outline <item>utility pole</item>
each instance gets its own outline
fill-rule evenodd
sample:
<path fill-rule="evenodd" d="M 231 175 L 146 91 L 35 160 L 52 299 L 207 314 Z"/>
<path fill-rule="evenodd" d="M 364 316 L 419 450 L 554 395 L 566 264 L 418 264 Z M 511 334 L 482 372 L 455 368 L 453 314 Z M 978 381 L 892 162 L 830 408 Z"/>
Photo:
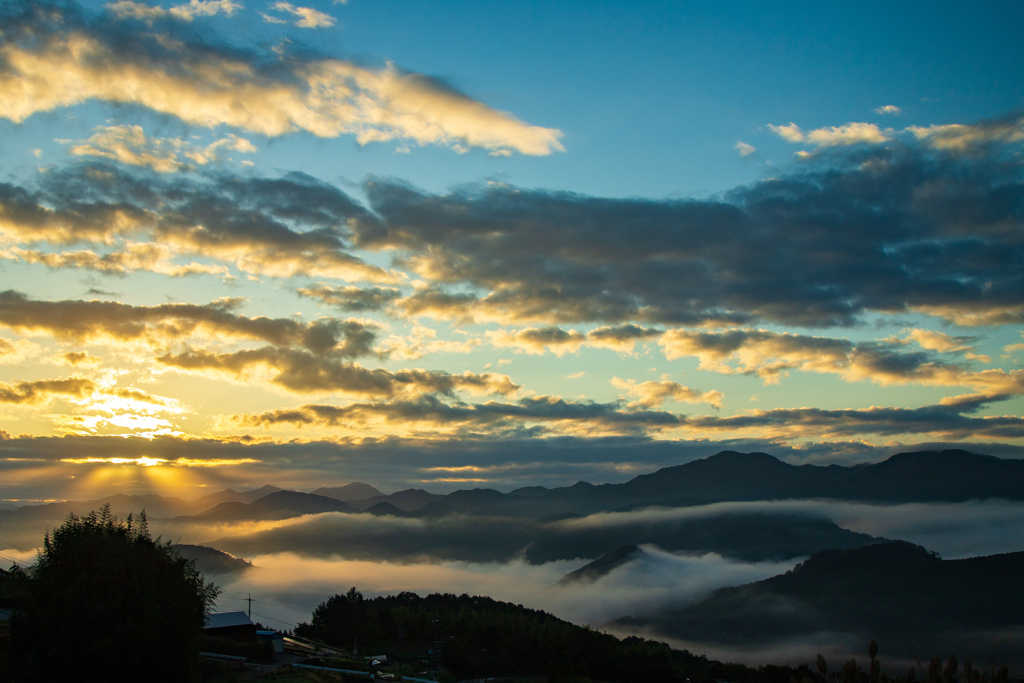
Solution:
<path fill-rule="evenodd" d="M 247 598 L 248 604 L 248 616 L 251 622 L 251 604 L 253 600 L 251 597 L 251 593 L 249 593 Z"/>

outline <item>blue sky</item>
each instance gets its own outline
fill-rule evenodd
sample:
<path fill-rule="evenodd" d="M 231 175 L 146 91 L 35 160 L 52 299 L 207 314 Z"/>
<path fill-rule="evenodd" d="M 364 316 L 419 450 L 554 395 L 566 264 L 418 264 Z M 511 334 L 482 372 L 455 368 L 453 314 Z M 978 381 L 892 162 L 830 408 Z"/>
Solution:
<path fill-rule="evenodd" d="M 129 491 L 174 486 L 187 496 L 219 483 L 308 487 L 362 479 L 384 489 L 610 481 L 726 448 L 763 450 L 794 460 L 847 462 L 880 458 L 897 450 L 949 444 L 1018 457 L 1024 436 L 1024 281 L 1021 70 L 1016 31 L 1024 11 L 1014 6 L 790 4 L 769 9 L 750 3 L 518 3 L 120 1 L 4 4 L 0 65 L 0 280 L 0 456 L 10 501 L 66 497 L 104 486 Z"/>

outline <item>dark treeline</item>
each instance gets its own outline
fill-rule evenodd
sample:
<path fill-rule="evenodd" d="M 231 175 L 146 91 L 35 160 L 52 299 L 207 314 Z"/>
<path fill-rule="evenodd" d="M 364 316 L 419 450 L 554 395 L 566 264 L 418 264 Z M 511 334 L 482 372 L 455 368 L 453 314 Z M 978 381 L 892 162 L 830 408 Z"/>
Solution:
<path fill-rule="evenodd" d="M 346 649 L 355 649 L 367 654 L 400 653 L 408 659 L 434 654 L 443 668 L 457 679 L 489 677 L 545 677 L 551 680 L 639 681 L 644 680 L 703 682 L 724 679 L 737 682 L 789 683 L 813 677 L 811 669 L 769 666 L 757 669 L 737 664 L 727 664 L 671 648 L 667 644 L 636 637 L 621 639 L 588 627 L 577 626 L 541 611 L 480 596 L 433 594 L 423 597 L 408 592 L 366 600 L 354 587 L 344 595 L 336 595 L 315 608 L 310 623 L 300 624 L 295 633 Z"/>

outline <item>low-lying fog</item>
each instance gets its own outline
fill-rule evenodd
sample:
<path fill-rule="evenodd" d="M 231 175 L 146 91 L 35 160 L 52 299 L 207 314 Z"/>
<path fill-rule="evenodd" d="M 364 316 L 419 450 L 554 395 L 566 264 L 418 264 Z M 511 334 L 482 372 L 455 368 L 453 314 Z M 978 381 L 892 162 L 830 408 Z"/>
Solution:
<path fill-rule="evenodd" d="M 802 557 L 768 561 L 744 561 L 712 553 L 671 554 L 651 545 L 642 546 L 645 554 L 591 583 L 554 586 L 562 577 L 596 558 L 588 557 L 542 562 L 527 559 L 528 534 L 524 520 L 464 517 L 421 519 L 330 513 L 281 521 L 209 524 L 151 519 L 151 531 L 175 542 L 205 544 L 242 556 L 256 566 L 240 574 L 212 577 L 224 589 L 217 607 L 223 611 L 246 609 L 245 597 L 253 595 L 253 619 L 283 629 L 308 620 L 315 605 L 355 585 L 367 597 L 404 591 L 479 594 L 544 610 L 573 622 L 598 627 L 616 617 L 645 614 L 668 604 L 692 602 L 719 587 L 761 580 L 792 568 Z M 644 510 L 601 514 L 556 523 L 567 528 L 618 529 L 711 519 L 725 515 L 758 513 L 825 519 L 856 532 L 913 542 L 950 559 L 1024 550 L 1024 503 L 999 501 L 940 504 L 875 505 L 826 501 L 782 501 L 718 504 L 688 508 Z M 724 651 L 695 643 L 675 643 L 709 656 L 752 663 L 813 661 L 814 652 L 860 654 L 861 646 L 843 642 L 832 634 L 821 634 L 817 640 L 763 650 Z M 451 560 L 453 547 L 477 547 L 482 558 L 493 556 L 486 548 L 513 545 L 522 549 L 500 561 Z M 32 563 L 36 551 L 22 546 L 0 550 L 0 559 Z M 369 558 L 359 544 L 370 537 L 385 545 L 396 544 L 386 557 Z M 6 520 L 0 522 L 0 547 L 14 545 L 3 541 L 26 534 L 27 529 Z M 39 528 L 39 544 L 46 528 Z"/>

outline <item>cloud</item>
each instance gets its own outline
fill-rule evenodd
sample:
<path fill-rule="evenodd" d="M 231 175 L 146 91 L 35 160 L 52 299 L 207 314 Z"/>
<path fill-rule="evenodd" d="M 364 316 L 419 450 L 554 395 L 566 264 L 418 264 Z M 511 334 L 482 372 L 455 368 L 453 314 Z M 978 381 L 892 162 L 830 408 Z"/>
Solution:
<path fill-rule="evenodd" d="M 989 121 L 973 125 L 956 124 L 936 125 L 925 127 L 910 127 L 906 130 L 934 148 L 961 153 L 974 153 L 984 146 L 1012 144 L 1024 141 L 1024 118 L 1013 116 Z"/>
<path fill-rule="evenodd" d="M 488 339 L 492 345 L 498 348 L 513 348 L 519 351 L 532 354 L 542 354 L 547 350 L 560 357 L 567 353 L 578 351 L 586 339 L 585 335 L 573 330 L 566 331 L 556 327 L 530 328 L 513 332 L 502 330 L 486 332 Z"/>
<path fill-rule="evenodd" d="M 349 252 L 347 223 L 354 214 L 366 214 L 366 210 L 337 188 L 300 173 L 291 173 L 282 178 L 257 178 L 220 175 L 171 177 L 126 170 L 115 164 L 95 163 L 54 170 L 42 176 L 38 189 L 0 183 L 0 233 L 9 240 L 29 244 L 46 241 L 53 245 L 90 241 L 96 248 L 75 254 L 6 249 L 7 258 L 20 258 L 57 267 L 88 267 L 105 272 L 127 273 L 134 269 L 151 269 L 174 275 L 196 273 L 225 274 L 222 267 L 206 264 L 175 264 L 172 259 L 184 255 L 202 256 L 231 264 L 243 273 L 279 277 L 302 275 L 357 281 L 394 283 L 403 279 L 403 274 L 366 263 Z M 149 244 L 127 242 L 130 237 L 144 238 Z M 99 252 L 119 243 L 121 251 Z"/>
<path fill-rule="evenodd" d="M 931 352 L 966 353 L 972 348 L 961 343 L 972 338 L 964 337 L 958 340 L 947 335 L 926 330 L 914 330 L 904 339 L 854 343 L 847 340 L 759 330 L 739 329 L 721 332 L 675 329 L 664 332 L 660 340 L 667 358 L 695 357 L 699 359 L 699 368 L 724 374 L 752 374 L 761 377 L 766 384 L 778 383 L 783 376 L 794 370 L 837 375 L 850 382 L 868 380 L 884 385 L 915 383 L 934 386 L 962 386 L 991 393 L 1018 394 L 1024 392 L 1024 372 L 998 369 L 975 371 L 961 363 L 947 361 Z M 911 341 L 917 342 L 926 351 L 906 351 L 902 348 Z"/>
<path fill-rule="evenodd" d="M 323 319 L 307 323 L 285 318 L 249 317 L 234 313 L 240 302 L 236 300 L 222 300 L 205 305 L 174 303 L 151 306 L 138 306 L 106 301 L 65 300 L 56 302 L 31 299 L 15 290 L 0 291 L 0 325 L 19 331 L 48 334 L 62 340 L 119 342 L 141 340 L 159 349 L 174 341 L 186 340 L 196 335 L 206 339 L 253 340 L 266 341 L 282 347 L 298 347 L 320 354 L 351 358 L 370 354 L 376 335 L 372 328 L 361 322 L 352 320 Z"/>
<path fill-rule="evenodd" d="M 41 264 L 51 268 L 72 268 L 82 270 L 93 270 L 108 274 L 125 275 L 134 271 L 143 270 L 173 277 L 180 277 L 196 275 L 216 275 L 228 280 L 232 279 L 226 266 L 193 262 L 185 264 L 174 263 L 175 253 L 166 245 L 148 242 L 126 243 L 123 251 L 114 251 L 101 254 L 92 250 L 62 251 L 58 253 L 12 247 L 5 249 L 0 248 L 0 258 L 32 264 Z"/>
<path fill-rule="evenodd" d="M 152 6 L 130 0 L 119 0 L 105 4 L 106 9 L 120 19 L 133 18 L 151 23 L 155 20 L 171 17 L 189 22 L 198 16 L 213 16 L 221 12 L 230 17 L 243 6 L 239 3 L 232 0 L 192 0 L 188 3 L 174 6 L 167 10 L 157 6 Z"/>
<path fill-rule="evenodd" d="M 418 518 L 336 513 L 309 515 L 279 522 L 232 525 L 211 530 L 225 535 L 218 539 L 205 538 L 206 544 L 240 554 L 292 552 L 312 558 L 338 558 L 397 562 L 456 561 L 483 563 L 505 563 L 524 556 L 534 566 L 562 560 L 588 561 L 628 544 L 653 544 L 667 551 L 695 553 L 717 552 L 722 556 L 751 561 L 782 560 L 800 556 L 831 541 L 847 547 L 870 540 L 847 533 L 825 520 L 807 513 L 768 505 L 722 506 L 601 514 L 563 521 L 538 521 L 504 515 L 460 514 Z M 774 549 L 759 535 L 773 530 L 782 542 Z M 213 526 L 200 520 L 179 520 L 187 525 Z M 819 538 L 803 537 L 813 529 L 819 532 Z M 201 530 L 188 529 L 192 536 Z"/>
<path fill-rule="evenodd" d="M 149 440 L 159 436 L 185 436 L 170 419 L 191 411 L 178 400 L 160 396 L 132 387 L 116 387 L 108 384 L 80 397 L 70 400 L 75 406 L 69 414 L 51 416 L 58 432 L 66 434 L 113 434 L 120 437 L 138 437 Z M 92 462 L 87 457 L 83 462 Z M 149 457 L 144 455 L 140 462 Z"/>
<path fill-rule="evenodd" d="M 752 155 L 756 153 L 756 148 L 749 144 L 745 143 L 741 141 L 737 141 L 734 147 L 739 153 L 741 157 L 747 157 Z"/>
<path fill-rule="evenodd" d="M 587 333 L 587 342 L 589 346 L 608 348 L 624 353 L 633 351 L 636 342 L 656 337 L 661 334 L 662 330 L 642 327 L 634 324 L 625 324 L 614 326 L 604 326 L 596 328 Z"/>
<path fill-rule="evenodd" d="M 381 368 L 372 369 L 343 360 L 348 354 L 323 354 L 299 349 L 267 346 L 262 348 L 220 353 L 190 349 L 180 353 L 167 353 L 156 358 L 157 362 L 167 367 L 202 374 L 214 374 L 245 382 L 261 383 L 265 381 L 294 393 L 332 394 L 339 393 L 356 396 L 392 397 L 421 395 L 431 393 L 451 394 L 462 390 L 477 394 L 510 394 L 520 389 L 506 375 L 465 373 L 460 374 L 414 369 L 392 371 Z"/>
<path fill-rule="evenodd" d="M 90 241 L 93 252 L 72 259 L 26 250 L 24 258 L 118 270 L 129 267 L 124 248 L 104 251 L 109 243 L 143 236 L 170 249 L 164 272 L 200 272 L 181 257 L 216 259 L 248 275 L 275 277 L 307 276 L 396 285 L 405 274 L 364 261 L 359 251 L 377 252 L 424 279 L 410 294 L 393 299 L 393 310 L 407 317 L 536 325 L 536 329 L 574 324 L 719 324 L 854 325 L 869 313 L 921 312 L 966 325 L 1010 324 L 1024 320 L 1020 284 L 1017 195 L 1024 193 L 1013 159 L 955 155 L 898 140 L 891 147 L 855 151 L 833 149 L 800 172 L 739 188 L 719 198 L 700 200 L 608 199 L 495 185 L 459 188 L 443 195 L 428 194 L 393 180 L 372 179 L 365 187 L 370 206 L 363 206 L 335 187 L 299 173 L 275 179 L 212 174 L 180 176 L 173 185 L 159 174 L 127 173 L 114 164 L 88 164 L 42 174 L 36 188 L 0 184 L 0 232 L 21 243 Z M 306 290 L 326 301 L 328 290 Z M 381 299 L 358 305 L 384 305 Z"/>
<path fill-rule="evenodd" d="M 822 148 L 860 144 L 875 145 L 894 141 L 897 136 L 905 137 L 912 136 L 931 148 L 959 154 L 974 154 L 985 147 L 1016 144 L 1024 141 L 1024 119 L 1017 114 L 973 124 L 935 124 L 928 126 L 910 126 L 902 130 L 880 129 L 876 124 L 853 122 L 837 127 L 824 127 L 806 132 L 794 123 L 781 126 L 768 124 L 770 130 L 791 143 L 810 143 Z M 874 109 L 877 114 L 900 115 L 904 112 L 897 107 L 888 105 Z M 811 155 L 800 153 L 806 158 Z"/>
<path fill-rule="evenodd" d="M 443 195 L 426 193 L 395 181 L 374 179 L 365 186 L 374 220 L 356 216 L 351 223 L 356 247 L 397 253 L 428 285 L 395 303 L 407 315 L 460 321 L 539 322 L 547 325 L 637 322 L 687 325 L 765 322 L 811 326 L 854 325 L 869 312 L 894 314 L 917 310 L 962 324 L 1010 324 L 1024 320 L 1020 296 L 1020 197 L 1019 162 L 985 157 L 958 157 L 894 140 L 892 146 L 858 150 L 834 149 L 803 171 L 739 188 L 719 198 L 703 200 L 610 199 L 493 185 L 459 188 Z"/>
<path fill-rule="evenodd" d="M 891 137 L 888 131 L 883 131 L 875 124 L 852 122 L 840 126 L 825 127 L 804 132 L 800 127 L 793 123 L 783 126 L 768 124 L 768 128 L 787 141 L 795 143 L 807 142 L 820 147 L 845 146 L 860 144 L 877 144 L 889 141 Z"/>
<path fill-rule="evenodd" d="M 909 332 L 907 339 L 915 342 L 924 349 L 942 352 L 955 353 L 961 353 L 973 351 L 973 347 L 968 343 L 975 341 L 975 337 L 962 336 L 954 337 L 944 333 L 923 329 L 914 329 Z"/>
<path fill-rule="evenodd" d="M 329 427 L 354 427 L 393 423 L 433 429 L 438 433 L 466 433 L 476 435 L 522 434 L 526 429 L 542 425 L 553 433 L 570 434 L 580 432 L 614 434 L 634 434 L 678 425 L 679 419 L 671 413 L 651 410 L 625 409 L 621 405 L 567 400 L 557 396 L 531 396 L 514 403 L 487 402 L 482 404 L 446 403 L 435 396 L 424 396 L 411 400 L 392 401 L 388 403 L 361 403 L 345 406 L 305 405 L 295 409 L 282 409 L 259 414 L 233 416 L 233 421 L 243 426 L 270 427 L 283 424 Z"/>
<path fill-rule="evenodd" d="M 45 402 L 55 396 L 80 397 L 93 392 L 96 388 L 96 384 L 91 380 L 83 378 L 69 378 L 67 379 L 24 381 L 17 382 L 12 384 L 0 382 L 0 403 L 33 405 Z"/>
<path fill-rule="evenodd" d="M 528 328 L 509 332 L 505 330 L 488 331 L 486 335 L 490 343 L 497 348 L 511 348 L 519 352 L 538 355 L 549 351 L 559 357 L 569 353 L 575 353 L 583 346 L 612 349 L 621 353 L 628 353 L 634 350 L 636 342 L 656 337 L 661 334 L 661 330 L 643 327 L 633 324 L 614 326 L 602 326 L 585 333 L 581 333 L 575 330 L 564 330 L 558 327 Z"/>
<path fill-rule="evenodd" d="M 796 123 L 792 122 L 786 125 L 779 125 L 767 124 L 769 129 L 787 141 L 795 143 L 804 142 L 806 138 L 805 134 Z"/>
<path fill-rule="evenodd" d="M 347 311 L 362 312 L 383 310 L 401 296 L 401 290 L 394 288 L 361 288 L 353 286 L 338 287 L 323 283 L 313 286 L 297 289 L 298 295 L 318 300 L 323 304 Z"/>
<path fill-rule="evenodd" d="M 100 357 L 91 355 L 85 352 L 77 351 L 68 351 L 60 354 L 49 361 L 51 362 L 75 367 L 82 366 L 100 366 L 104 360 Z"/>
<path fill-rule="evenodd" d="M 335 18 L 325 13 L 309 7 L 295 6 L 287 2 L 281 0 L 272 4 L 272 8 L 280 12 L 289 13 L 296 17 L 295 25 L 302 28 L 327 28 L 333 26 L 336 22 Z M 272 23 L 278 23 L 271 17 L 264 14 L 264 18 Z"/>
<path fill-rule="evenodd" d="M 700 597 L 719 587 L 763 579 L 791 568 L 791 563 L 744 563 L 714 555 L 673 555 L 649 546 L 642 561 L 626 565 L 593 585 L 550 588 L 565 574 L 578 568 L 579 562 L 562 561 L 533 566 L 521 560 L 489 564 L 454 562 L 387 562 L 310 558 L 290 553 L 247 555 L 258 567 L 224 586 L 224 596 L 244 595 L 255 590 L 272 604 L 254 604 L 261 614 L 284 621 L 274 624 L 284 628 L 306 619 L 296 606 L 310 614 L 317 604 L 338 591 L 337 576 L 343 576 L 367 597 L 410 591 L 424 596 L 436 592 L 458 594 L 483 595 L 545 611 L 578 624 L 598 625 L 625 614 L 647 614 L 670 601 L 683 601 Z M 243 608 L 245 604 L 222 596 L 218 604 L 225 610 Z M 279 609 L 282 604 L 293 609 Z"/>
<path fill-rule="evenodd" d="M 722 406 L 724 399 L 723 394 L 716 390 L 704 392 L 687 387 L 667 379 L 656 381 L 637 382 L 633 380 L 622 380 L 616 377 L 611 380 L 612 385 L 618 389 L 636 397 L 636 404 L 645 407 L 660 407 L 665 401 L 676 401 L 690 403 L 707 403 L 717 408 Z"/>
<path fill-rule="evenodd" d="M 76 156 L 94 156 L 114 160 L 124 164 L 148 167 L 158 172 L 169 173 L 187 170 L 189 165 L 177 157 L 179 153 L 196 165 L 204 165 L 216 161 L 223 150 L 228 150 L 251 154 L 257 150 L 249 140 L 232 134 L 215 141 L 204 147 L 197 146 L 176 138 L 148 138 L 140 125 L 115 125 L 97 127 L 91 137 L 83 141 L 72 142 L 71 153 Z"/>
<path fill-rule="evenodd" d="M 162 434 L 183 436 L 164 415 L 180 415 L 188 411 L 178 400 L 157 396 L 133 387 L 116 387 L 109 376 L 98 379 L 76 376 L 69 378 L 0 383 L 0 403 L 24 406 L 37 406 L 49 404 L 55 398 L 63 399 L 70 407 L 64 413 L 45 416 L 54 423 L 55 432 L 66 434 L 86 434 L 115 433 L 119 436 L 138 436 L 148 438 Z"/>
<path fill-rule="evenodd" d="M 404 336 L 392 335 L 382 340 L 380 346 L 382 354 L 390 358 L 404 360 L 421 358 L 426 355 L 432 355 L 440 353 L 450 353 L 465 354 L 480 346 L 482 340 L 478 339 L 455 340 L 451 339 L 436 339 L 436 330 L 416 325 L 411 336 Z"/>
<path fill-rule="evenodd" d="M 219 48 L 171 33 L 142 34 L 116 24 L 99 31 L 81 19 L 77 10 L 35 4 L 7 14 L 0 52 L 0 116 L 18 123 L 39 112 L 73 106 L 91 99 L 117 104 L 135 104 L 176 117 L 191 125 L 211 128 L 222 125 L 274 137 L 301 130 L 326 139 L 353 134 L 360 144 L 397 139 L 417 143 L 473 147 L 541 156 L 562 149 L 559 130 L 528 125 L 511 115 L 486 106 L 436 79 L 404 71 L 392 65 L 377 70 L 344 60 L 288 55 L 280 56 Z M 115 13 L 156 17 L 136 4 L 115 5 Z M 215 6 L 194 2 L 181 12 L 195 14 Z M 302 11 L 306 25 L 324 21 Z"/>
<path fill-rule="evenodd" d="M 726 432 L 733 434 L 756 433 L 761 438 L 784 440 L 803 439 L 840 440 L 850 438 L 861 438 L 871 435 L 890 437 L 905 435 L 955 441 L 975 439 L 1019 439 L 1024 436 L 1024 418 L 1016 416 L 972 416 L 990 403 L 1006 400 L 1009 396 L 972 394 L 945 399 L 938 404 L 915 408 L 875 407 L 856 409 L 784 408 L 751 411 L 733 416 L 689 416 L 684 421 L 688 432 L 703 434 Z"/>

